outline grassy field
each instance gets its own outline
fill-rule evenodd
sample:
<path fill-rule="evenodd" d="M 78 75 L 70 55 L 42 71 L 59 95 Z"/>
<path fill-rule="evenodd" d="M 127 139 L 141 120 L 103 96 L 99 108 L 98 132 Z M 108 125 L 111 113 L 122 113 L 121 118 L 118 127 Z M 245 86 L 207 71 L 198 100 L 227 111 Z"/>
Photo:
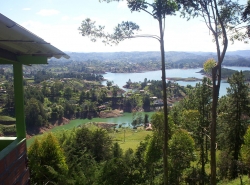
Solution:
<path fill-rule="evenodd" d="M 6 116 L 0 116 L 0 121 L 16 121 L 16 119 L 12 117 Z"/>
<path fill-rule="evenodd" d="M 110 118 L 94 118 L 90 120 L 88 119 L 81 119 L 71 120 L 69 124 L 64 125 L 60 126 L 57 126 L 51 129 L 50 132 L 59 132 L 65 129 L 68 130 L 68 129 L 72 129 L 78 126 L 91 122 L 103 122 L 120 124 L 124 123 L 128 123 L 132 121 L 132 113 L 124 113 L 122 117 Z M 140 142 L 140 141 L 144 139 L 145 132 L 146 133 L 150 133 L 146 131 L 142 132 L 140 130 L 139 134 L 134 134 L 133 137 L 127 139 L 129 140 L 127 141 L 131 140 L 130 143 L 122 143 L 120 140 L 119 143 L 121 144 L 123 148 L 129 148 L 130 145 L 130 148 L 135 148 Z M 38 136 L 33 136 L 33 137 L 27 140 L 27 146 L 29 147 L 36 137 L 38 137 L 41 135 L 36 135 Z M 134 135 L 141 135 L 141 137 L 139 136 L 137 136 L 141 139 L 136 139 L 133 140 Z M 151 117 L 154 113 L 155 112 L 148 112 L 149 117 Z M 117 136 L 117 137 L 121 137 L 118 135 L 120 134 L 118 131 Z M 129 135 L 129 130 L 128 133 Z M 142 139 L 140 138 L 144 138 Z M 123 138 L 123 135 L 122 136 Z"/>
<path fill-rule="evenodd" d="M 217 184 L 217 185 L 250 185 L 250 178 L 249 180 L 248 175 L 247 177 L 246 175 L 242 177 L 242 184 L 241 183 L 241 182 L 240 178 L 234 179 L 236 180 L 229 181 L 227 180 L 221 181 L 218 183 Z"/>
<path fill-rule="evenodd" d="M 144 129 L 140 128 L 139 128 L 136 130 L 129 128 L 125 128 L 127 129 L 118 129 L 118 132 L 114 132 L 110 133 L 109 134 L 111 138 L 114 142 L 118 142 L 123 150 L 125 151 L 126 150 L 129 148 L 135 150 L 139 144 L 146 136 L 151 134 L 151 131 L 145 131 Z M 82 125 L 87 123 L 91 120 L 86 119 L 84 120 L 72 120 L 69 124 L 55 127 L 49 131 L 54 132 L 60 132 L 63 130 L 67 130 L 72 129 L 80 125 Z M 27 140 L 27 145 L 28 147 L 32 144 L 35 139 L 40 137 L 43 135 L 37 135 Z M 100 119 L 99 117 L 99 122 L 102 122 L 106 119 Z M 125 134 L 125 143 L 124 140 L 124 132 Z M 98 122 L 96 119 L 95 122 Z"/>
<path fill-rule="evenodd" d="M 145 131 L 144 129 L 140 128 L 136 129 L 138 130 L 129 129 L 131 128 L 127 128 L 125 129 L 120 129 L 119 132 L 115 132 L 110 134 L 110 136 L 114 142 L 118 142 L 121 148 L 125 151 L 129 148 L 133 149 L 135 151 L 139 144 L 147 135 L 151 135 L 152 132 L 150 131 Z"/>

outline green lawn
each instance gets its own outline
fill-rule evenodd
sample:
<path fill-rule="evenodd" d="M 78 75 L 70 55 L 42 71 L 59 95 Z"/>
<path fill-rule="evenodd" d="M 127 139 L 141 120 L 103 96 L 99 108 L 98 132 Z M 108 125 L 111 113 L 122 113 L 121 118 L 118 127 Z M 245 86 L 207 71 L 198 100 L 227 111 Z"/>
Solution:
<path fill-rule="evenodd" d="M 16 119 L 12 117 L 6 116 L 0 116 L 0 121 L 16 121 Z"/>
<path fill-rule="evenodd" d="M 150 131 L 145 131 L 144 129 L 140 128 L 139 128 L 136 130 L 131 129 L 129 128 L 124 129 L 120 129 L 119 132 L 115 132 L 110 134 L 111 137 L 114 142 L 118 142 L 123 150 L 124 151 L 125 151 L 129 148 L 133 149 L 135 151 L 138 146 L 140 143 L 140 142 L 144 140 L 144 139 L 147 135 L 151 135 L 153 133 Z M 125 138 L 124 138 L 124 134 L 125 136 Z M 125 141 L 124 143 L 124 139 L 125 139 Z M 125 130 L 125 134 L 124 133 Z"/>
<path fill-rule="evenodd" d="M 120 132 L 110 133 L 112 140 L 117 141 L 120 145 L 123 150 L 125 150 L 131 147 L 134 151 L 135 150 L 139 144 L 147 135 L 152 133 L 150 131 L 146 131 L 142 129 L 138 128 L 137 130 L 132 130 L 134 129 L 127 128 L 125 132 L 125 143 L 124 140 L 124 132 L 122 128 L 118 130 Z M 132 113 L 124 113 L 122 117 L 108 118 L 94 118 L 90 120 L 88 119 L 81 119 L 71 120 L 69 124 L 64 125 L 60 126 L 57 126 L 50 130 L 50 132 L 59 132 L 65 129 L 66 130 L 72 129 L 81 125 L 91 122 L 103 122 L 121 124 L 126 123 L 130 123 L 132 120 Z M 42 135 L 38 135 L 26 140 L 28 148 L 32 143 L 36 137 L 40 137 Z M 155 112 L 153 112 L 142 113 L 144 117 L 144 114 L 148 114 L 150 118 L 154 113 Z"/>
<path fill-rule="evenodd" d="M 226 181 L 221 181 L 218 183 L 216 184 L 219 185 L 241 185 L 241 181 L 240 178 L 238 178 L 236 179 L 231 181 L 225 180 Z M 249 185 L 250 183 L 250 178 L 249 180 L 248 175 L 247 177 L 246 175 L 242 177 L 242 185 Z"/>
<path fill-rule="evenodd" d="M 150 131 L 146 131 L 141 128 L 139 128 L 136 130 L 135 130 L 128 128 L 125 129 L 125 143 L 124 140 L 124 129 L 120 128 L 118 132 L 116 132 L 110 133 L 110 136 L 114 142 L 117 141 L 120 145 L 123 150 L 125 150 L 129 148 L 131 148 L 134 150 L 135 150 L 141 141 L 149 134 L 151 134 L 151 132 Z M 100 118 L 96 118 L 92 120 L 87 119 L 83 119 L 79 120 L 80 119 L 70 121 L 70 123 L 65 125 L 55 127 L 49 131 L 53 132 L 59 132 L 65 129 L 66 130 L 72 129 L 80 125 L 82 125 L 91 122 L 109 122 L 108 119 Z M 34 139 L 38 137 L 38 138 L 42 136 L 41 135 L 37 135 L 27 140 L 27 145 L 28 147 L 33 143 Z M 116 120 L 111 120 L 114 121 Z"/>

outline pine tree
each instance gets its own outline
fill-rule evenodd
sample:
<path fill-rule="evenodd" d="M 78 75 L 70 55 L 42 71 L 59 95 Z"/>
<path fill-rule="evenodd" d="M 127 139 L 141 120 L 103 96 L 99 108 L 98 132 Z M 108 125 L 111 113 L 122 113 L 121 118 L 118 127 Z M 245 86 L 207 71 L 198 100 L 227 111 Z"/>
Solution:
<path fill-rule="evenodd" d="M 31 179 L 32 183 L 43 184 L 49 183 L 62 184 L 67 184 L 66 177 L 68 171 L 68 167 L 66 163 L 66 159 L 57 139 L 56 138 L 52 133 L 49 133 L 41 138 L 39 142 L 38 139 L 35 139 L 34 143 L 31 145 L 28 151 L 29 162 L 29 166 L 31 171 Z"/>
<path fill-rule="evenodd" d="M 248 106 L 250 102 L 248 96 L 249 90 L 248 86 L 245 82 L 243 73 L 242 72 L 236 72 L 232 77 L 228 79 L 230 86 L 227 90 L 227 96 L 228 96 L 225 100 L 228 107 L 220 107 L 221 111 L 220 115 L 222 124 L 226 126 L 222 129 L 224 129 L 224 133 L 223 137 L 226 142 L 224 144 L 224 148 L 227 152 L 228 158 L 228 164 L 229 178 L 234 179 L 238 177 L 238 163 L 240 156 L 240 151 L 241 147 L 244 142 L 244 135 L 247 129 L 247 121 L 249 117 L 249 110 L 250 110 Z"/>

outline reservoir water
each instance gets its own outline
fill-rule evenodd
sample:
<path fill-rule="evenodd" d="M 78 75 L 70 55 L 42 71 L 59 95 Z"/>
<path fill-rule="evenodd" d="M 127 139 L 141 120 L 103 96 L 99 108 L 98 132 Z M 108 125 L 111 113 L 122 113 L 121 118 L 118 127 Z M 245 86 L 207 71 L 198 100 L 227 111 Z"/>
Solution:
<path fill-rule="evenodd" d="M 159 71 L 150 71 L 139 73 L 111 73 L 109 72 L 103 75 L 104 78 L 110 81 L 114 81 L 114 85 L 118 85 L 121 89 L 124 84 L 130 79 L 133 82 L 143 82 L 146 77 L 148 81 L 149 80 L 161 80 L 161 70 L 157 70 Z M 194 69 L 167 69 L 166 72 L 166 78 L 177 77 L 187 78 L 190 77 L 194 77 L 202 79 L 205 76 L 198 72 L 203 69 L 201 68 L 196 68 Z M 223 81 L 221 84 L 220 92 L 220 96 L 226 95 L 227 91 L 226 88 L 230 86 L 229 85 L 228 83 Z M 192 82 L 178 81 L 177 82 L 178 84 L 182 86 L 190 85 L 195 86 L 199 81 Z M 250 67 L 224 67 L 226 68 L 240 71 L 244 71 L 249 70 L 250 72 Z M 106 81 L 105 81 L 101 84 L 106 85 Z"/>

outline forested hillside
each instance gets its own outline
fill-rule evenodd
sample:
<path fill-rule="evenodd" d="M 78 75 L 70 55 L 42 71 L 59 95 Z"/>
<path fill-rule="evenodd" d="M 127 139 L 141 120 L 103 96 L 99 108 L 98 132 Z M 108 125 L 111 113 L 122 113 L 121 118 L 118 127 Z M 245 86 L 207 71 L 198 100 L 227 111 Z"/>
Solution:
<path fill-rule="evenodd" d="M 68 52 L 67 54 L 71 57 L 69 60 L 63 59 L 58 60 L 52 58 L 49 63 L 53 63 L 57 61 L 64 62 L 79 62 L 94 61 L 98 61 L 104 63 L 117 63 L 115 62 L 124 63 L 129 63 L 132 65 L 141 64 L 146 66 L 150 64 L 155 64 L 157 69 L 160 69 L 160 52 L 155 52 L 150 51 L 146 52 L 118 52 L 102 53 L 98 52 L 88 53 L 82 53 Z M 166 63 L 166 68 L 190 68 L 203 67 L 203 63 L 209 58 L 214 58 L 216 61 L 216 54 L 212 52 L 181 52 L 171 51 L 165 53 Z M 223 65 L 228 66 L 245 66 L 250 67 L 250 50 L 243 50 L 241 51 L 228 52 L 224 60 Z M 153 70 L 156 68 L 152 68 Z"/>

